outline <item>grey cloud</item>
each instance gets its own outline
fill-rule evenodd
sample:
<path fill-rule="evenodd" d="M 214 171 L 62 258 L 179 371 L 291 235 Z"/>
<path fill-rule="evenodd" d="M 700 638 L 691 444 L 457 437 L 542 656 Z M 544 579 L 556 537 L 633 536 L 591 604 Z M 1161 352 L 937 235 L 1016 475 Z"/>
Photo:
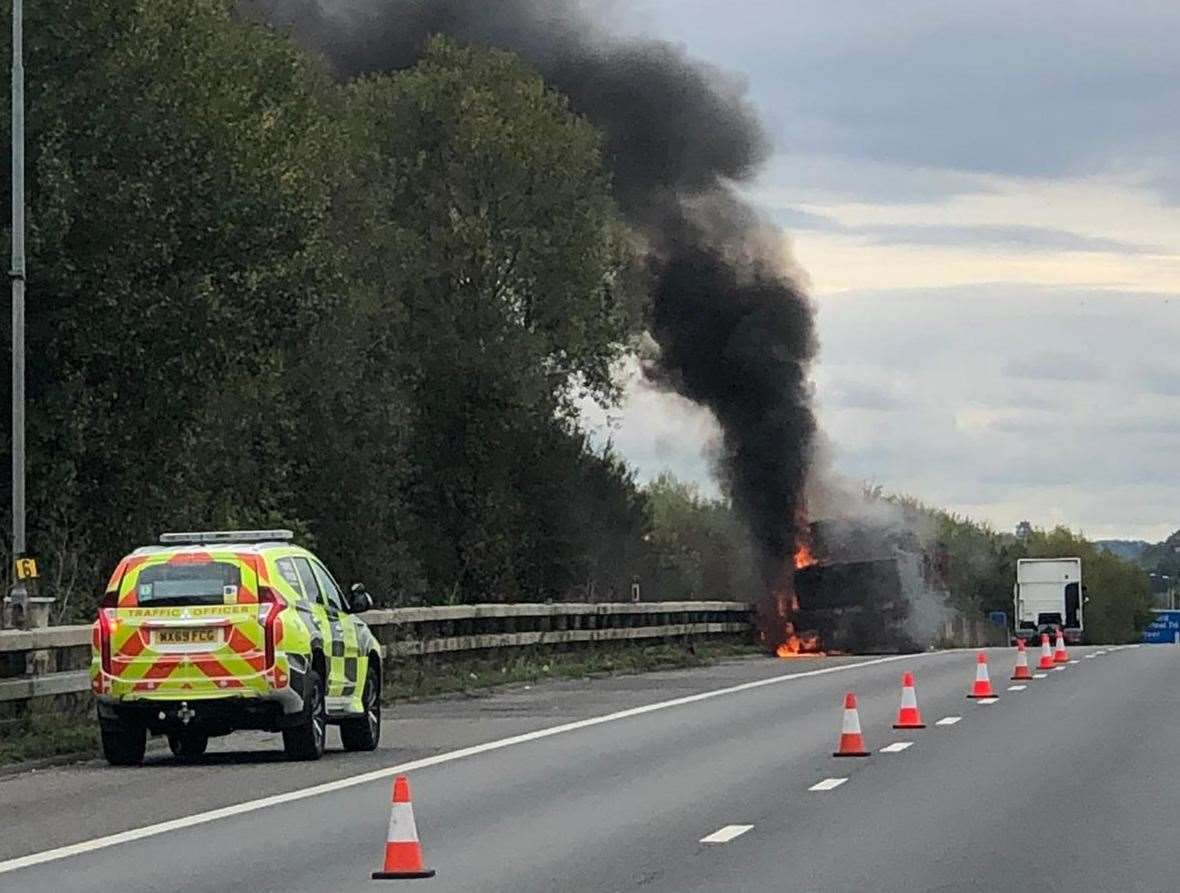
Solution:
<path fill-rule="evenodd" d="M 897 410 L 905 405 L 905 401 L 896 389 L 885 383 L 869 381 L 842 380 L 834 383 L 825 395 L 825 402 L 834 407 L 882 412 Z M 884 373 L 881 377 L 883 381 L 888 380 Z"/>
<path fill-rule="evenodd" d="M 1180 54 L 1175 53 L 1175 35 L 1180 32 L 1180 3 L 1112 4 L 1103 0 L 1043 3 L 1009 0 L 970 4 L 914 0 L 901 6 L 872 0 L 805 0 L 785 6 L 778 0 L 746 0 L 738 17 L 729 6 L 690 0 L 648 0 L 651 26 L 688 44 L 695 53 L 744 71 L 781 147 L 794 153 L 966 172 L 1052 177 L 1109 170 L 1131 157 L 1172 157 L 1180 135 Z"/>
<path fill-rule="evenodd" d="M 1093 382 L 1106 378 L 1108 372 L 1100 365 L 1080 355 L 1055 351 L 1049 351 L 1030 356 L 1022 356 L 1010 360 L 1005 368 L 1005 374 L 1011 378 L 1061 382 Z"/>
<path fill-rule="evenodd" d="M 1144 367 L 1138 378 L 1149 392 L 1166 397 L 1180 397 L 1180 367 L 1155 365 Z"/>
<path fill-rule="evenodd" d="M 988 178 L 979 174 L 885 162 L 865 157 L 793 153 L 782 151 L 772 156 L 761 172 L 751 192 L 759 204 L 767 206 L 793 202 L 826 201 L 835 196 L 854 197 L 858 201 L 879 204 L 918 204 L 938 202 L 955 195 L 995 193 L 995 188 Z"/>
<path fill-rule="evenodd" d="M 1156 250 L 1152 247 L 1106 238 L 1089 236 L 1061 229 L 1013 224 L 1009 225 L 882 225 L 858 228 L 853 231 L 867 236 L 874 243 L 891 245 L 906 244 L 932 246 L 970 245 L 1024 251 L 1066 251 L 1085 252 L 1144 253 Z"/>
<path fill-rule="evenodd" d="M 831 216 L 789 206 L 775 208 L 773 218 L 787 230 L 838 233 L 860 237 L 869 243 L 881 245 L 913 245 L 933 247 L 952 246 L 966 246 L 1025 252 L 1067 252 L 1139 254 L 1159 250 L 1155 247 L 1106 238 L 1090 236 L 1062 229 L 1023 225 L 953 225 L 883 224 L 848 226 Z"/>
<path fill-rule="evenodd" d="M 773 214 L 775 222 L 788 231 L 842 232 L 847 229 L 837 220 L 830 216 L 792 207 L 783 207 L 775 210 Z"/>

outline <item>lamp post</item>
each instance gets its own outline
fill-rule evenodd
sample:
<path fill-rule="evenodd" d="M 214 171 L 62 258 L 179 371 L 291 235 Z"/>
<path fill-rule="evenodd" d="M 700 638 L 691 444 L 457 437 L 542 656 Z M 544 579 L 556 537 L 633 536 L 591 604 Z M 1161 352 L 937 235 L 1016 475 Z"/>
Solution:
<path fill-rule="evenodd" d="M 25 484 L 25 204 L 24 181 L 24 88 L 23 53 L 23 0 L 13 0 L 12 37 L 12 264 L 11 269 L 12 293 L 12 542 L 14 563 L 25 554 L 26 547 Z M 12 614 L 22 625 L 28 623 L 28 591 L 24 581 L 18 574 L 9 597 Z"/>

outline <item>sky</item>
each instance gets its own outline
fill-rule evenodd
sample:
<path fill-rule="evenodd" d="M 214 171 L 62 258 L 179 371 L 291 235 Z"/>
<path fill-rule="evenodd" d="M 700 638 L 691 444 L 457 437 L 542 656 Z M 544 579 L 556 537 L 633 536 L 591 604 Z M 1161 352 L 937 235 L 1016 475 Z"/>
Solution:
<path fill-rule="evenodd" d="M 611 28 L 668 39 L 743 82 L 774 143 L 770 161 L 743 193 L 784 229 L 784 249 L 795 257 L 816 307 L 821 352 L 813 370 L 815 401 L 826 457 L 838 473 L 1009 529 L 1025 518 L 1037 526 L 1064 524 L 1091 536 L 1160 540 L 1180 526 L 1180 64 L 1180 3 L 1139 1 L 1134 3 L 925 0 L 640 0 L 610 3 Z M 585 413 L 587 426 L 610 439 L 646 479 L 666 468 L 712 492 L 709 453 L 717 430 L 708 415 L 677 397 L 653 391 L 629 368 L 627 399 L 617 411 Z"/>

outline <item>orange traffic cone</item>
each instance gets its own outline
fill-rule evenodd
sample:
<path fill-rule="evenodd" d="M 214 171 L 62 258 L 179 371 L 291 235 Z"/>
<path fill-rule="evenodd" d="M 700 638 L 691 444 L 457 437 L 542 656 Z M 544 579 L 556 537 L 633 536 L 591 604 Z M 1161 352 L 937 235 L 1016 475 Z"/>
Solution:
<path fill-rule="evenodd" d="M 972 690 L 966 697 L 970 698 L 992 698 L 996 696 L 992 688 L 989 676 L 985 651 L 979 651 L 977 659 L 977 667 L 976 676 Z"/>
<path fill-rule="evenodd" d="M 408 879 L 433 877 L 436 871 L 424 868 L 414 817 L 408 780 L 403 774 L 395 778 L 393 787 L 391 813 L 387 836 L 383 870 L 372 873 L 372 879 Z"/>
<path fill-rule="evenodd" d="M 1054 659 L 1049 640 L 1049 636 L 1043 633 L 1041 636 L 1041 654 L 1038 669 L 1046 670 L 1053 669 L 1054 665 Z"/>
<path fill-rule="evenodd" d="M 1068 663 L 1069 658 L 1066 649 L 1062 630 L 1058 629 L 1056 637 L 1055 648 L 1053 659 L 1054 664 L 1061 664 Z"/>
<path fill-rule="evenodd" d="M 838 757 L 866 757 L 870 756 L 863 739 L 858 714 L 855 693 L 846 693 L 842 723 L 842 729 L 837 752 L 832 755 Z"/>
<path fill-rule="evenodd" d="M 1016 665 L 1011 680 L 1030 680 L 1033 678 L 1028 665 L 1026 650 L 1024 640 L 1017 638 L 1017 658 Z"/>
<path fill-rule="evenodd" d="M 926 727 L 921 718 L 917 703 L 913 675 L 909 672 L 904 672 L 902 679 L 902 696 L 896 722 L 893 726 L 894 729 L 922 729 Z"/>

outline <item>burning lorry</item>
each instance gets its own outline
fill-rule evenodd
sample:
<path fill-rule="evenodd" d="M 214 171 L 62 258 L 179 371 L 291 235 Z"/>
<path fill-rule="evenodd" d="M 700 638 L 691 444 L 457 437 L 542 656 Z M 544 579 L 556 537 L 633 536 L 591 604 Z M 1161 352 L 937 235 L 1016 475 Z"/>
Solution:
<path fill-rule="evenodd" d="M 839 652 L 856 653 L 902 653 L 922 650 L 927 643 L 916 638 L 915 606 L 921 604 L 927 593 L 940 589 L 937 563 L 926 554 L 915 536 L 904 530 L 884 529 L 864 521 L 817 521 L 808 526 L 805 545 L 796 557 L 793 585 L 786 626 L 786 641 L 777 649 L 780 656 Z"/>

